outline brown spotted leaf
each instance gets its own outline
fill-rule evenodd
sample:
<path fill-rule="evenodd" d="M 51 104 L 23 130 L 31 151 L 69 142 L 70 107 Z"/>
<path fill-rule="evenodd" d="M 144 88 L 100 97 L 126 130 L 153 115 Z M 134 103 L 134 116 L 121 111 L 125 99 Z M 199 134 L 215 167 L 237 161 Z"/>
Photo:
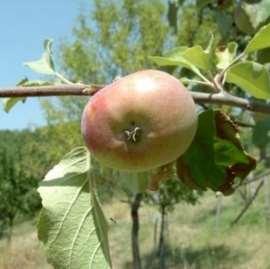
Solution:
<path fill-rule="evenodd" d="M 220 191 L 224 194 L 231 194 L 234 190 L 235 179 L 238 178 L 242 181 L 256 165 L 255 159 L 248 154 L 244 149 L 241 143 L 238 127 L 231 119 L 228 115 L 218 110 L 207 110 L 199 115 L 199 120 L 198 129 L 194 141 L 186 153 L 177 160 L 177 170 L 178 176 L 183 183 L 193 189 L 199 189 L 204 190 L 209 188 L 215 191 Z"/>

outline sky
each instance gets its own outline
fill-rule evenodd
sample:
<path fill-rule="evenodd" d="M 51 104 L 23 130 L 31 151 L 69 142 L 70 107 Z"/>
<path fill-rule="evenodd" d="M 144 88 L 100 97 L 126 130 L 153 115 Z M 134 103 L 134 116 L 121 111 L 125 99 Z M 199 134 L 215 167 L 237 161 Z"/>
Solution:
<path fill-rule="evenodd" d="M 70 38 L 72 29 L 76 22 L 76 18 L 82 10 L 88 6 L 92 0 L 25 0 L 0 0 L 0 81 L 0 89 L 7 86 L 13 86 L 24 77 L 32 79 L 38 79 L 37 75 L 32 72 L 23 66 L 23 62 L 35 60 L 41 57 L 43 46 L 43 41 L 48 38 L 52 38 L 54 42 L 53 48 L 57 49 L 58 44 L 61 40 Z M 37 127 L 45 124 L 45 119 L 37 98 L 28 98 L 24 104 L 20 103 L 15 106 L 8 114 L 3 111 L 2 102 L 0 98 L 0 129 L 22 129 L 30 127 Z"/>

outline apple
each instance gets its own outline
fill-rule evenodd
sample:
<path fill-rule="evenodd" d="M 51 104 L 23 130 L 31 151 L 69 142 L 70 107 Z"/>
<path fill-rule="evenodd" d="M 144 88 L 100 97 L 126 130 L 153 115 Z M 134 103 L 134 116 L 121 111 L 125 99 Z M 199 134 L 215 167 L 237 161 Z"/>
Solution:
<path fill-rule="evenodd" d="M 133 171 L 144 171 L 159 167 L 169 163 L 175 160 L 186 151 L 192 141 L 196 131 L 197 125 L 197 118 L 196 107 L 192 97 L 179 80 L 167 73 L 155 70 L 142 70 L 126 76 L 119 79 L 106 86 L 95 94 L 87 104 L 83 112 L 81 126 L 84 139 L 87 147 L 93 155 L 102 165 L 120 170 Z"/>

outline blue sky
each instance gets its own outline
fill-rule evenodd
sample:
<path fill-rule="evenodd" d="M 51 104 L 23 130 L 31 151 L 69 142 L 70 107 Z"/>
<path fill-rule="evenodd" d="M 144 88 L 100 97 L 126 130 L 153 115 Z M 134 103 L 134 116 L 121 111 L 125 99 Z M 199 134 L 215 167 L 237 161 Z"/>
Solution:
<path fill-rule="evenodd" d="M 0 87 L 11 86 L 16 84 L 20 80 L 26 76 L 30 78 L 37 78 L 33 73 L 23 66 L 23 62 L 38 59 L 42 52 L 44 39 L 51 38 L 54 40 L 54 47 L 56 50 L 60 40 L 66 39 L 71 37 L 71 31 L 79 14 L 84 8 L 89 7 L 90 1 L 84 0 L 24 0 L 10 0 L 6 1 L 2 0 L 0 3 L 1 16 L 0 17 Z M 25 104 L 19 104 L 8 114 L 3 111 L 2 104 L 0 104 L 0 129 L 20 129 L 32 126 L 39 126 L 45 123 L 45 120 L 37 99 L 33 98 L 29 98 Z"/>

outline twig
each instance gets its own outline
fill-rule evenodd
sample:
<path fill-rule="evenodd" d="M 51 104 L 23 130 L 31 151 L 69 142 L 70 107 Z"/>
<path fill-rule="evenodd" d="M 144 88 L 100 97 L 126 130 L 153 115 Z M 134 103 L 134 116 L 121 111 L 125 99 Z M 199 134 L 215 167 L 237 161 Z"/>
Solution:
<path fill-rule="evenodd" d="M 231 222 L 231 226 L 234 226 L 241 218 L 251 205 L 257 196 L 259 192 L 259 191 L 264 184 L 264 181 L 261 181 L 259 185 L 257 187 L 254 194 L 246 204 L 245 206 L 235 219 Z"/>
<path fill-rule="evenodd" d="M 41 86 L 37 86 L 25 87 L 21 86 L 8 88 L 4 88 L 0 89 L 0 98 L 3 97 L 29 97 L 60 96 L 71 96 L 71 95 L 75 96 L 92 95 L 97 92 L 97 91 L 103 87 L 103 85 L 98 85 L 94 84 L 90 85 L 78 84 L 58 84 L 60 85 Z"/>
<path fill-rule="evenodd" d="M 23 87 L 21 86 L 17 87 L 5 88 L 0 89 L 0 98 L 7 97 L 32 97 L 55 96 L 85 96 L 94 94 L 104 86 L 94 84 L 90 85 L 78 84 L 69 85 L 65 84 L 58 84 L 60 85 L 42 86 Z M 234 96 L 226 92 L 212 93 L 194 92 L 190 92 L 196 103 L 203 104 L 207 103 L 210 104 L 218 104 L 231 106 L 238 107 L 242 108 L 246 110 L 263 113 L 270 114 L 270 104 L 258 101 L 254 101 L 240 97 Z"/>
<path fill-rule="evenodd" d="M 241 127 L 248 128 L 254 128 L 255 126 L 255 124 L 252 124 L 236 120 L 233 120 L 234 123 Z"/>
<path fill-rule="evenodd" d="M 246 181 L 242 183 L 238 186 L 237 187 L 237 188 L 240 187 L 244 186 L 257 181 L 264 177 L 269 176 L 270 176 L 270 171 L 263 173 L 262 174 L 255 177 L 250 180 Z"/>

